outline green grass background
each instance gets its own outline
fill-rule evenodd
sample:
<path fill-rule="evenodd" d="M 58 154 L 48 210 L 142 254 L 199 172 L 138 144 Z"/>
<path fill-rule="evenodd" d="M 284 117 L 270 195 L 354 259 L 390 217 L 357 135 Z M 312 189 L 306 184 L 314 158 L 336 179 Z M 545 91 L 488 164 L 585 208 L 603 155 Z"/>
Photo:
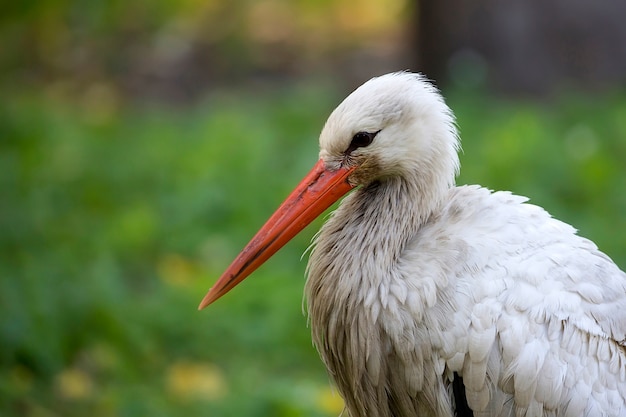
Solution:
<path fill-rule="evenodd" d="M 105 89 L 92 88 L 74 100 L 54 91 L 5 91 L 0 105 L 0 416 L 337 416 L 342 407 L 311 344 L 301 302 L 306 260 L 300 258 L 321 221 L 317 220 L 243 284 L 205 311 L 195 310 L 202 296 L 252 235 L 317 159 L 317 136 L 328 114 L 343 96 L 340 88 L 315 82 L 272 91 L 214 93 L 201 102 L 183 107 L 127 103 Z M 446 91 L 448 102 L 457 115 L 464 147 L 460 183 L 476 183 L 525 195 L 592 239 L 624 269 L 626 262 L 626 95 L 622 92 L 600 96 L 565 94 L 546 102 L 532 102 L 488 97 L 481 92 Z"/>

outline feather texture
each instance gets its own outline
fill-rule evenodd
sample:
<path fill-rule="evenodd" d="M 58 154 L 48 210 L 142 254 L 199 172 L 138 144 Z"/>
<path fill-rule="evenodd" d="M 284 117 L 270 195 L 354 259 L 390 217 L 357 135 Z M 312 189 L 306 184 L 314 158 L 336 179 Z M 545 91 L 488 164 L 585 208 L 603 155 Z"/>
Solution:
<path fill-rule="evenodd" d="M 398 73 L 371 80 L 348 97 L 331 115 L 320 137 L 321 155 L 328 167 L 352 164 L 359 166 L 351 180 L 361 186 L 345 198 L 316 237 L 309 263 L 306 296 L 314 343 L 344 399 L 350 417 L 455 416 L 452 383 L 456 374 L 462 377 L 468 405 L 476 416 L 626 416 L 626 275 L 590 241 L 577 235 L 572 227 L 557 220 L 525 198 L 506 192 L 493 192 L 478 186 L 454 186 L 459 145 L 452 115 L 435 89 L 417 74 Z M 367 129 L 381 130 L 371 146 L 345 154 L 352 134 Z"/>

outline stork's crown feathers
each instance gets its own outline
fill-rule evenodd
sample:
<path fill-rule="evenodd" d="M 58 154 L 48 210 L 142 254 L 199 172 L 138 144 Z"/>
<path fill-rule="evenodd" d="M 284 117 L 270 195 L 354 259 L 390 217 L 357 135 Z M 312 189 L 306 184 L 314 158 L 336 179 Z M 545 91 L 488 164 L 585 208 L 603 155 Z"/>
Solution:
<path fill-rule="evenodd" d="M 459 142 L 453 115 L 436 88 L 423 75 L 407 72 L 396 72 L 371 79 L 351 93 L 330 115 L 320 135 L 320 157 L 330 166 L 354 165 L 358 167 L 353 179 L 353 183 L 364 183 L 390 176 L 414 176 L 434 172 L 446 179 L 445 184 L 451 185 L 458 170 L 458 155 Z M 353 138 L 361 132 L 377 133 L 370 146 L 355 148 L 351 144 Z"/>

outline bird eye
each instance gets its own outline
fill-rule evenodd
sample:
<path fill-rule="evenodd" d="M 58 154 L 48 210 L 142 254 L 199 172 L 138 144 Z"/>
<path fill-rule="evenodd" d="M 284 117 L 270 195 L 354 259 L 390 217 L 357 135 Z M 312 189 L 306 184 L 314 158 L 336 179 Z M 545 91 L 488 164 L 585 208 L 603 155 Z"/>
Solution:
<path fill-rule="evenodd" d="M 381 130 L 374 132 L 366 132 L 362 131 L 357 133 L 353 136 L 352 140 L 348 148 L 345 153 L 349 154 L 356 149 L 362 147 L 366 147 L 370 145 L 375 137 Z"/>

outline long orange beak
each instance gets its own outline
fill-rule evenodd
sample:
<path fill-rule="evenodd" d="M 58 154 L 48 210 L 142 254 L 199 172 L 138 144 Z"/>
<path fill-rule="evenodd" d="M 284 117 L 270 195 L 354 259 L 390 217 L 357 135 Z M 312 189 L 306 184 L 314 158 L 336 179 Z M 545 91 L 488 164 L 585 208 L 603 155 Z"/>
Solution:
<path fill-rule="evenodd" d="M 354 168 L 343 168 L 333 171 L 326 169 L 322 160 L 319 160 L 312 169 L 304 178 L 240 253 L 207 294 L 199 305 L 199 309 L 203 309 L 228 292 L 253 272 L 331 205 L 354 187 L 347 181 Z"/>

